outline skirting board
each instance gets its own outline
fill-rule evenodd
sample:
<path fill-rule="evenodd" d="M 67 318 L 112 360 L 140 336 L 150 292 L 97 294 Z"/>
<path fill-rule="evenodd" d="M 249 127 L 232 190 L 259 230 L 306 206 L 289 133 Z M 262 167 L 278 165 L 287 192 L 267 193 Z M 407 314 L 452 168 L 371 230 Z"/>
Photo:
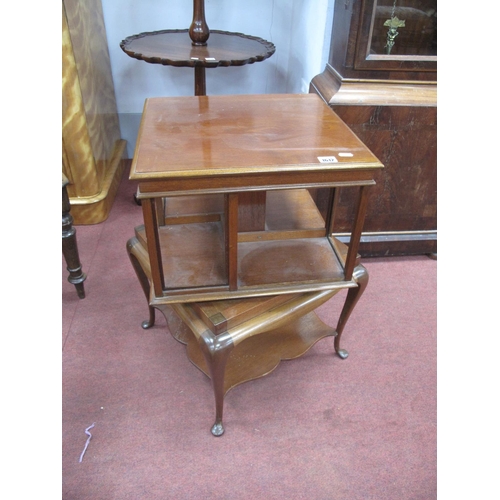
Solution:
<path fill-rule="evenodd" d="M 79 225 L 96 224 L 104 221 L 108 217 L 125 167 L 124 154 L 126 143 L 125 139 L 117 142 L 111 159 L 109 169 L 104 179 L 101 192 L 94 196 L 82 198 L 70 198 L 71 212 L 74 225 Z"/>

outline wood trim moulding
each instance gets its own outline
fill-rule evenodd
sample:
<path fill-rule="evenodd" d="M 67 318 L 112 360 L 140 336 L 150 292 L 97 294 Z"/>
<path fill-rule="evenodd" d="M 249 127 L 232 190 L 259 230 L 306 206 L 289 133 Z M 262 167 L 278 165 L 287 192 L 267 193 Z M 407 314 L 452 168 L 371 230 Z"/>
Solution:
<path fill-rule="evenodd" d="M 412 106 L 429 107 L 437 107 L 437 82 L 402 81 L 394 80 L 377 80 L 345 79 L 331 66 L 327 64 L 323 72 L 312 79 L 309 91 L 317 93 L 329 106 L 338 105 Z"/>
<path fill-rule="evenodd" d="M 369 232 L 363 232 L 361 236 L 360 242 L 365 243 L 403 241 L 437 241 L 437 230 L 424 230 L 420 231 L 391 231 Z M 343 243 L 349 244 L 350 240 L 350 233 L 335 233 L 333 236 Z"/>

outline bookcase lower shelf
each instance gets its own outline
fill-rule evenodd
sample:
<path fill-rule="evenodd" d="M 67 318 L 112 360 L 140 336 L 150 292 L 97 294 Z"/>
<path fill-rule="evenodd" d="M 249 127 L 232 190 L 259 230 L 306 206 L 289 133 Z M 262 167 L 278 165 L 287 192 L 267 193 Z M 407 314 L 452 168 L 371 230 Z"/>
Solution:
<path fill-rule="evenodd" d="M 272 329 L 248 338 L 233 349 L 228 357 L 225 373 L 223 391 L 225 396 L 233 388 L 245 382 L 259 378 L 269 374 L 276 369 L 282 360 L 289 360 L 297 358 L 306 353 L 317 341 L 329 336 L 336 337 L 336 331 L 322 322 L 313 311 L 296 320 L 281 327 Z M 175 339 L 186 345 L 187 356 L 193 364 L 210 378 L 211 372 L 196 337 L 187 325 L 181 321 L 173 310 L 164 312 L 171 332 Z"/>
<path fill-rule="evenodd" d="M 211 379 L 215 402 L 215 422 L 210 430 L 215 437 L 224 434 L 224 427 L 222 422 L 224 398 L 228 391 L 240 384 L 269 374 L 284 360 L 294 359 L 304 354 L 317 342 L 326 337 L 334 337 L 334 347 L 337 354 L 344 360 L 348 355 L 347 351 L 340 348 L 340 339 L 346 323 L 368 282 L 368 273 L 361 264 L 356 266 L 336 328 L 332 328 L 321 321 L 314 311 L 345 287 L 335 287 L 324 290 L 221 300 L 161 303 L 155 303 L 151 298 L 151 277 L 147 251 L 135 237 L 134 244 L 128 246 L 130 258 L 149 304 L 149 319 L 143 322 L 143 328 L 151 328 L 155 322 L 155 309 L 159 309 L 165 316 L 170 331 L 175 339 L 186 345 L 187 356 L 193 364 Z"/>

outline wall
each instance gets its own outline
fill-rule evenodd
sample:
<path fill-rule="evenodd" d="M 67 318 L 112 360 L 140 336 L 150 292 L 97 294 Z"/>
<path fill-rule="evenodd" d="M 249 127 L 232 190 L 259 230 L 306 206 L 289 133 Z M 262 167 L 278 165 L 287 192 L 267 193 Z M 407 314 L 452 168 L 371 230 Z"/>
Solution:
<path fill-rule="evenodd" d="M 324 69 L 328 57 L 334 0 L 254 0 L 247 2 L 240 0 L 205 0 L 206 22 L 211 29 L 238 32 L 260 37 L 276 44 L 276 53 L 265 61 L 239 67 L 206 69 L 207 94 L 307 93 L 310 80 Z M 189 0 L 102 0 L 122 137 L 127 140 L 127 156 L 132 157 L 144 101 L 147 97 L 193 95 L 194 90 L 194 72 L 192 68 L 177 68 L 148 63 L 131 58 L 122 51 L 118 44 L 126 37 L 143 32 L 167 29 L 187 29 L 191 23 L 193 2 Z"/>

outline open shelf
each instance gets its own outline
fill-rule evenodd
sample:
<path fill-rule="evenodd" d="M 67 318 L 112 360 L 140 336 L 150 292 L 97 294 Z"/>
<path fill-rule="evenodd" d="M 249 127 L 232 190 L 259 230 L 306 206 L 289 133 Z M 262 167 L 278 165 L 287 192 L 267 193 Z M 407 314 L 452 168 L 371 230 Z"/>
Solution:
<path fill-rule="evenodd" d="M 242 290 L 269 285 L 301 285 L 342 281 L 344 276 L 343 267 L 328 239 L 325 237 L 246 242 L 238 244 L 238 289 Z M 210 222 L 206 223 L 180 224 L 160 227 L 159 232 L 165 287 L 166 291 L 185 288 L 212 287 L 228 285 L 223 239 L 222 224 Z M 140 225 L 136 230 L 136 236 L 146 249 L 147 245 L 144 227 Z"/>
<path fill-rule="evenodd" d="M 347 247 L 326 235 L 325 222 L 307 189 L 270 190 L 266 194 L 264 231 L 237 231 L 234 286 L 230 285 L 225 228 L 224 195 L 210 195 L 171 197 L 163 200 L 164 213 L 157 228 L 164 281 L 163 296 L 155 299 L 169 301 L 173 296 L 199 294 L 200 300 L 207 300 L 213 292 L 226 299 L 231 296 L 248 297 L 274 293 L 297 292 L 349 286 L 350 280 L 345 281 L 344 266 Z M 136 228 L 136 236 L 142 245 L 147 249 L 147 242 L 144 225 Z"/>
<path fill-rule="evenodd" d="M 261 285 L 294 284 L 321 282 L 325 283 L 343 280 L 344 275 L 343 268 L 327 238 L 307 238 L 238 243 L 238 288 L 252 287 Z"/>
<path fill-rule="evenodd" d="M 311 197 L 307 189 L 291 189 L 289 190 L 280 190 L 268 191 L 266 197 L 266 229 L 270 231 L 299 230 L 325 230 L 325 222 L 315 203 Z"/>
<path fill-rule="evenodd" d="M 307 189 L 270 190 L 265 193 L 265 226 L 263 230 L 267 232 L 276 231 L 309 231 L 324 232 L 325 222 L 315 203 L 311 197 Z M 163 203 L 165 219 L 165 224 L 177 224 L 216 221 L 222 218 L 224 211 L 224 194 L 207 194 L 205 195 L 196 195 L 167 197 L 163 199 Z M 239 206 L 239 219 L 244 215 L 244 207 Z M 243 236 L 245 231 L 240 233 L 240 239 L 251 238 L 250 236 Z"/>
<path fill-rule="evenodd" d="M 159 237 L 162 263 L 166 289 L 179 289 L 227 285 L 228 280 L 225 262 L 224 234 L 221 222 L 208 222 L 204 223 L 178 224 L 159 227 Z M 139 226 L 136 230 L 136 236 L 146 249 L 147 243 L 144 226 Z"/>

